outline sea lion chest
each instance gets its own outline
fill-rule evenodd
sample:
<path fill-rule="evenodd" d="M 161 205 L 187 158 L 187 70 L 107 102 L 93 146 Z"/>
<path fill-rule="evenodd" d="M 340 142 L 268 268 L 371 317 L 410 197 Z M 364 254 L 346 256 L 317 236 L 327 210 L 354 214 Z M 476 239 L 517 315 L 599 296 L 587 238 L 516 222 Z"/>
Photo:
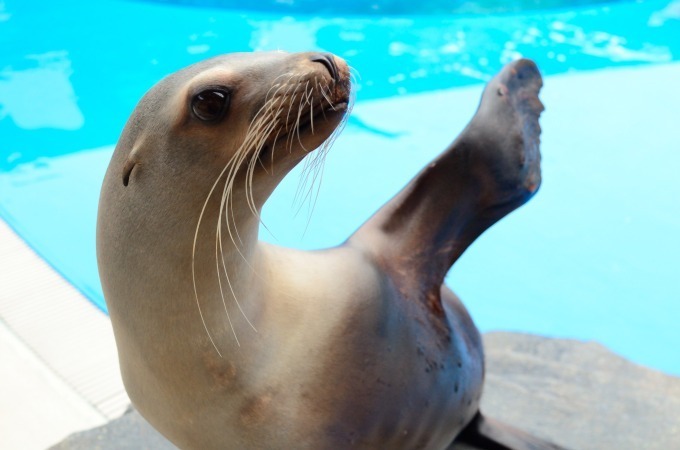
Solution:
<path fill-rule="evenodd" d="M 477 411 L 483 376 L 481 345 L 475 328 L 455 296 L 444 293 L 444 315 L 434 314 L 420 298 L 404 298 L 392 277 L 351 248 L 340 248 L 322 252 L 308 253 L 265 246 L 267 268 L 262 271 L 264 281 L 276 288 L 263 290 L 265 308 L 258 325 L 258 335 L 247 346 L 252 355 L 248 386 L 232 404 L 236 412 L 233 424 L 250 438 L 257 435 L 263 438 L 254 448 L 444 448 Z M 280 441 L 271 447 L 271 439 Z"/>

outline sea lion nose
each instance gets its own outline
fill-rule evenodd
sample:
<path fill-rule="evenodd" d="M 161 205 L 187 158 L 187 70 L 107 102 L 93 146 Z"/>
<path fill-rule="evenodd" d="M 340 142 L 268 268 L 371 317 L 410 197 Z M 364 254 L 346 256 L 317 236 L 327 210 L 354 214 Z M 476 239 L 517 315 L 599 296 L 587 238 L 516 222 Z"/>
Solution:
<path fill-rule="evenodd" d="M 337 66 L 333 54 L 325 52 L 321 52 L 310 56 L 310 60 L 313 62 L 318 62 L 325 66 L 328 71 L 334 80 L 337 81 L 339 76 Z"/>

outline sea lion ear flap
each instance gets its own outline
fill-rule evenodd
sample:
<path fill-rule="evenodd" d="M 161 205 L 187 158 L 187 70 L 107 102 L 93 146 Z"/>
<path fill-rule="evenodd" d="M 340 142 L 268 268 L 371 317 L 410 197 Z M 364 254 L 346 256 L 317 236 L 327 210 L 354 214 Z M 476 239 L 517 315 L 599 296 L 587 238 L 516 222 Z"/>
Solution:
<path fill-rule="evenodd" d="M 136 164 L 136 162 L 132 159 L 128 158 L 125 163 L 123 170 L 122 176 L 123 184 L 126 188 L 127 187 L 129 183 L 129 179 L 133 169 Z"/>
<path fill-rule="evenodd" d="M 126 187 L 128 186 L 131 174 L 134 168 L 137 164 L 137 156 L 139 147 L 138 143 L 132 150 L 128 156 L 125 163 L 123 167 L 122 176 L 123 185 Z"/>

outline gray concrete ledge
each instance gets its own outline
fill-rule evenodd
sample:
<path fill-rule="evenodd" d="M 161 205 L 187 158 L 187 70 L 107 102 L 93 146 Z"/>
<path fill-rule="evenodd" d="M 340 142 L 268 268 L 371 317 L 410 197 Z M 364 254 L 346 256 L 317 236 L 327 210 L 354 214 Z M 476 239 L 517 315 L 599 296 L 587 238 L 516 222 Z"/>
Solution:
<path fill-rule="evenodd" d="M 652 449 L 667 450 L 680 448 L 680 379 L 632 363 L 614 354 L 599 344 L 561 339 L 554 339 L 522 334 L 499 332 L 484 335 L 487 357 L 487 379 L 481 407 L 485 414 L 571 449 Z M 54 447 L 54 450 L 77 449 L 125 450 L 148 449 L 172 449 L 176 448 L 154 430 L 135 411 L 131 411 L 104 426 L 73 435 Z"/>

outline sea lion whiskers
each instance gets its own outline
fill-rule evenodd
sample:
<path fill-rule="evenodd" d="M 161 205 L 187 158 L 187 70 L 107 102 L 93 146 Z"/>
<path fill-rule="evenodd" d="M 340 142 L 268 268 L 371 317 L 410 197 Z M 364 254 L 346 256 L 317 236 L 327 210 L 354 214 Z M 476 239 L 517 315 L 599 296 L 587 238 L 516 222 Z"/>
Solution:
<path fill-rule="evenodd" d="M 218 254 L 218 250 L 221 254 L 222 251 L 221 246 L 221 239 L 220 241 L 216 235 L 215 250 L 215 257 L 217 277 L 219 286 L 219 290 L 224 309 L 227 317 L 228 322 L 237 344 L 240 348 L 240 343 L 229 314 L 222 286 L 220 272 Z M 226 270 L 226 265 L 224 271 L 230 289 L 235 300 L 236 298 L 233 289 Z M 248 320 L 246 316 L 244 313 L 244 317 Z M 224 259 L 223 261 L 222 261 L 224 266 Z M 219 227 L 218 232 L 219 234 Z"/>
<path fill-rule="evenodd" d="M 252 147 L 252 142 L 254 138 L 260 134 L 261 124 L 266 122 L 267 118 L 266 114 L 256 118 L 252 121 L 244 142 L 232 159 L 234 162 L 230 168 L 225 185 L 221 202 L 219 216 L 221 220 L 222 211 L 224 210 L 225 214 L 227 229 L 233 244 L 243 259 L 247 261 L 247 258 L 242 254 L 231 233 L 231 228 L 228 215 L 226 214 L 225 203 L 228 199 L 229 204 L 236 234 L 242 244 L 233 214 L 233 186 L 239 169 L 247 157 L 248 150 Z M 256 207 L 252 204 L 247 192 L 246 193 L 249 208 L 254 215 L 261 222 Z"/>
<path fill-rule="evenodd" d="M 231 166 L 222 196 L 216 236 L 216 260 L 220 293 L 228 320 L 238 346 L 240 345 L 226 306 L 219 268 L 217 250 L 221 256 L 223 272 L 231 293 L 239 310 L 253 330 L 258 331 L 250 321 L 241 306 L 229 277 L 223 251 L 221 231 L 222 209 L 226 214 L 225 202 L 228 202 L 233 218 L 233 184 L 238 169 L 245 159 L 249 150 L 254 147 L 248 166 L 246 177 L 246 196 L 251 212 L 259 218 L 252 193 L 252 187 L 254 168 L 259 158 L 259 152 L 274 129 L 279 128 L 279 115 L 282 110 L 281 105 L 272 113 L 276 103 L 276 98 L 267 99 L 253 121 L 252 121 L 243 144 L 235 156 L 230 162 Z M 225 214 L 227 230 L 238 253 L 250 268 L 255 272 L 255 270 L 242 252 L 234 240 L 228 215 Z M 242 245 L 235 220 L 233 220 L 234 230 Z M 251 143 L 255 139 L 259 140 Z"/>
<path fill-rule="evenodd" d="M 274 172 L 274 157 L 276 146 L 277 141 L 278 143 L 279 136 L 282 130 L 281 127 L 277 132 L 276 136 L 273 139 L 272 146 L 270 151 L 271 155 L 271 167 L 272 175 Z"/>
<path fill-rule="evenodd" d="M 352 109 L 353 111 L 355 97 L 354 92 L 350 91 L 351 92 L 347 107 L 347 111 L 338 125 L 328 138 L 322 145 L 315 156 L 314 161 L 315 165 L 323 172 L 323 167 L 327 156 L 331 148 L 345 128 L 348 122 Z M 333 107 L 332 103 L 329 104 Z M 325 108 L 321 109 L 325 111 Z M 318 197 L 318 190 L 317 195 Z"/>
<path fill-rule="evenodd" d="M 285 122 L 286 126 L 289 124 L 290 120 L 290 114 L 292 110 L 293 103 L 294 103 L 297 97 L 298 91 L 294 89 L 293 96 L 289 101 L 289 105 L 287 114 Z M 288 133 L 288 140 L 290 137 L 290 133 Z"/>
<path fill-rule="evenodd" d="M 333 107 L 332 101 L 327 94 L 330 93 L 331 89 L 328 85 L 324 86 L 320 85 L 315 76 L 315 81 L 318 89 L 323 99 L 325 99 L 328 104 L 332 109 Z M 325 120 L 326 118 L 326 108 L 323 107 L 323 104 L 321 104 L 321 110 L 324 117 Z M 328 93 L 327 92 L 326 94 L 326 89 L 328 89 Z"/>
<path fill-rule="evenodd" d="M 221 201 L 216 236 L 216 260 L 219 289 L 226 315 L 238 346 L 240 344 L 229 315 L 224 295 L 219 267 L 218 250 L 221 257 L 223 272 L 231 293 L 239 310 L 252 329 L 257 332 L 256 328 L 251 322 L 242 308 L 229 277 L 223 249 L 221 232 L 222 213 L 224 209 L 226 221 L 226 226 L 233 244 L 239 254 L 250 268 L 255 271 L 234 240 L 231 231 L 231 226 L 225 205 L 227 201 L 231 210 L 233 220 L 233 182 L 238 169 L 245 159 L 250 148 L 254 147 L 257 151 L 251 153 L 256 156 L 249 161 L 247 176 L 250 180 L 246 185 L 246 196 L 252 211 L 258 216 L 252 195 L 252 177 L 254 162 L 261 147 L 271 133 L 271 129 L 277 125 L 277 119 L 271 120 L 271 105 L 265 109 L 268 103 L 275 103 L 274 99 L 266 101 L 261 109 L 264 113 L 252 121 L 244 143 L 239 150 L 239 157 L 231 168 Z M 242 246 L 243 242 L 238 234 L 238 229 L 234 219 L 234 229 Z M 251 144 L 249 141 L 259 136 L 259 140 Z M 260 131 L 263 123 L 267 124 L 265 131 Z M 250 185 L 250 194 L 247 193 Z M 282 109 L 278 109 L 276 115 Z M 253 138 L 248 139 L 249 135 Z"/>
<path fill-rule="evenodd" d="M 246 152 L 244 155 L 244 162 L 249 156 L 251 158 L 247 166 L 247 170 L 249 171 L 252 165 L 253 157 L 257 158 L 257 156 L 276 121 L 276 118 L 271 118 L 267 110 L 264 115 L 260 117 L 256 124 L 253 128 L 254 132 L 252 136 L 251 141 L 248 146 L 248 151 L 250 151 L 250 155 Z M 251 212 L 254 216 L 259 218 L 259 213 L 256 206 L 253 195 L 252 185 L 249 181 L 249 174 L 247 173 L 244 183 L 246 200 Z"/>
<path fill-rule="evenodd" d="M 314 91 L 314 87 L 309 87 L 309 80 L 308 80 L 305 88 L 306 92 L 306 103 L 305 107 L 308 106 L 310 107 L 310 122 L 312 133 L 314 133 L 313 128 L 313 124 L 314 106 L 313 102 L 314 98 L 313 95 Z M 311 151 L 305 148 L 300 139 L 300 128 L 299 123 L 297 129 L 298 140 L 300 144 L 307 154 Z"/>
<path fill-rule="evenodd" d="M 275 146 L 279 135 L 282 130 L 278 125 L 278 119 L 283 105 L 274 101 L 266 101 L 262 109 L 271 112 L 274 108 L 278 106 L 277 110 L 272 121 L 268 114 L 261 118 L 269 121 L 270 126 L 265 129 L 260 135 L 260 141 L 253 146 L 256 150 L 252 155 L 248 168 L 246 180 L 246 192 L 250 195 L 248 199 L 250 208 L 254 215 L 258 215 L 255 209 L 252 197 L 252 185 L 254 173 L 254 167 L 259 158 L 258 152 L 266 140 L 270 135 L 272 130 L 278 128 L 277 134 L 272 145 L 272 172 L 273 170 L 273 159 Z M 308 80 L 303 91 L 298 108 L 298 114 L 294 127 L 301 145 L 300 130 L 300 123 L 302 116 L 302 112 L 308 104 L 310 107 L 310 122 L 313 132 L 313 117 L 315 111 L 313 101 L 315 88 L 326 100 L 328 104 L 332 106 L 332 103 L 328 96 L 319 86 L 318 79 L 314 76 L 314 85 L 310 88 Z M 287 90 L 282 94 L 284 97 L 290 95 L 291 91 L 299 84 L 290 82 L 293 77 L 291 74 L 286 82 L 289 86 Z M 298 92 L 296 89 L 289 103 L 289 108 L 286 117 L 286 122 L 289 122 L 290 113 L 297 97 Z M 322 160 L 327 152 L 329 141 L 322 145 L 322 150 L 319 155 L 315 155 L 314 161 Z M 289 133 L 287 144 L 292 148 L 292 140 L 295 133 Z M 325 108 L 322 100 L 319 105 L 325 118 Z M 281 89 L 280 86 L 273 95 L 278 95 Z M 311 163 L 312 168 L 320 163 Z M 309 160 L 306 160 L 306 166 L 310 165 Z M 253 129 L 259 129 L 259 126 L 254 126 Z M 271 88 L 267 95 L 268 97 L 272 90 Z M 330 87 L 326 86 L 330 91 Z"/>
<path fill-rule="evenodd" d="M 192 256 L 191 260 L 193 289 L 196 302 L 202 324 L 211 343 L 220 357 L 223 357 L 214 341 L 213 337 L 209 331 L 203 315 L 198 294 L 198 289 L 196 281 L 196 273 L 195 260 L 197 243 L 199 230 L 208 204 L 218 184 L 227 171 L 229 170 L 229 174 L 225 183 L 225 187 L 232 185 L 235 172 L 235 167 L 239 166 L 242 162 L 247 143 L 252 139 L 252 123 L 255 121 L 251 121 L 251 125 L 248 130 L 244 142 L 224 167 L 213 184 L 207 195 L 198 218 L 192 246 Z M 224 201 L 222 201 L 220 207 L 220 212 L 218 216 L 218 236 L 221 244 L 221 217 Z M 228 232 L 235 247 L 241 253 L 235 241 L 229 225 L 229 220 L 226 220 Z M 234 294 L 234 297 L 240 310 L 240 305 Z M 229 196 L 231 189 L 229 189 L 226 196 Z M 229 178 L 233 180 L 229 184 Z M 252 325 L 246 316 L 248 323 Z M 241 254 L 244 259 L 246 258 Z"/>
<path fill-rule="evenodd" d="M 229 169 L 229 175 L 227 178 L 227 185 L 231 175 L 234 171 L 234 167 L 238 166 L 242 162 L 245 144 L 249 141 L 248 137 L 251 133 L 250 131 L 252 127 L 249 127 L 244 142 L 224 167 L 216 179 L 208 193 L 200 212 L 195 231 L 192 247 L 191 270 L 192 268 L 192 281 L 195 298 L 200 317 L 202 324 L 211 343 L 220 357 L 223 357 L 215 343 L 213 337 L 209 331 L 203 315 L 198 294 L 198 290 L 196 280 L 196 271 L 195 264 L 196 248 L 200 226 L 210 199 L 216 188 L 219 182 Z M 231 239 L 237 249 L 238 247 L 235 242 L 231 233 L 228 219 L 227 222 L 227 229 L 229 230 Z M 218 231 L 222 229 L 219 225 L 221 219 L 222 207 L 224 203 L 221 203 L 218 224 Z M 221 230 L 219 234 L 221 240 Z"/>
<path fill-rule="evenodd" d="M 310 102 L 311 107 L 310 108 L 309 114 L 310 112 L 310 125 L 312 134 L 314 134 L 314 119 L 313 121 L 314 115 L 314 109 L 312 104 Z"/>
<path fill-rule="evenodd" d="M 326 101 L 331 109 L 336 112 L 335 106 L 334 106 L 332 101 L 329 96 L 331 92 L 331 90 L 330 86 L 323 86 L 320 90 L 323 97 Z M 325 113 L 325 107 L 324 109 L 324 115 Z"/>
<path fill-rule="evenodd" d="M 260 219 L 252 195 L 252 187 L 254 168 L 259 158 L 259 153 L 274 129 L 279 128 L 279 116 L 282 110 L 282 106 L 278 104 L 275 96 L 281 88 L 279 87 L 271 99 L 267 99 L 251 124 L 250 128 L 253 132 L 248 132 L 240 153 L 239 157 L 230 169 L 228 180 L 225 184 L 220 209 L 217 238 L 218 239 L 224 273 L 237 306 L 253 330 L 257 331 L 247 317 L 239 302 L 231 284 L 226 268 L 221 238 L 221 225 L 222 211 L 225 207 L 225 200 L 229 205 L 233 217 L 233 182 L 238 169 L 245 159 L 249 150 L 254 147 L 248 167 L 246 177 L 246 195 L 251 211 Z M 237 251 L 249 267 L 254 271 L 254 269 L 236 244 L 231 233 L 231 224 L 226 213 L 225 215 L 227 229 Z M 234 219 L 234 231 L 241 242 L 236 223 Z M 251 144 L 250 139 L 259 139 Z M 223 294 L 220 281 L 220 293 Z"/>
<path fill-rule="evenodd" d="M 251 141 L 258 136 L 262 137 L 261 142 L 256 145 L 254 155 L 258 154 L 262 143 L 267 139 L 271 132 L 263 133 L 261 129 L 263 123 L 272 122 L 270 121 L 272 105 L 276 102 L 276 95 L 283 85 L 278 88 L 273 97 L 265 102 L 251 122 L 244 141 L 239 150 L 240 155 L 236 165 L 231 167 L 225 186 L 223 194 L 223 200 L 220 207 L 220 215 L 224 205 L 224 197 L 230 197 L 233 189 L 233 183 L 239 168 L 246 156 L 247 151 L 254 147 Z M 249 207 L 254 215 L 259 218 L 259 214 L 254 206 L 254 200 L 252 206 L 249 198 Z M 229 204 L 232 211 L 232 219 L 233 217 L 233 202 L 230 200 Z M 281 109 L 280 105 L 276 114 L 278 115 Z M 238 236 L 238 230 L 236 232 Z"/>
<path fill-rule="evenodd" d="M 278 137 L 282 130 L 278 125 L 283 102 L 277 103 L 274 98 L 269 98 L 275 85 L 268 92 L 266 102 L 258 113 L 264 110 L 271 114 L 258 115 L 261 122 L 254 119 L 251 123 L 251 129 L 258 131 L 252 135 L 259 137 L 259 141 L 251 145 L 241 147 L 245 151 L 251 147 L 255 148 L 249 164 L 246 179 L 246 192 L 248 197 L 249 207 L 255 216 L 259 216 L 252 197 L 252 187 L 255 165 L 259 158 L 259 151 L 274 129 L 278 129 L 276 136 L 273 141 L 271 152 L 272 152 L 272 172 L 273 170 L 273 163 L 274 151 Z M 313 132 L 313 118 L 314 114 L 313 95 L 315 88 L 325 98 L 329 105 L 333 106 L 328 95 L 319 88 L 318 78 L 314 77 L 315 86 L 309 87 L 309 81 L 306 82 L 305 87 L 301 96 L 295 125 L 293 127 L 297 134 L 301 146 L 302 144 L 299 132 L 302 112 L 308 104 L 310 107 L 310 122 Z M 290 75 L 284 84 L 289 86 L 282 95 L 284 98 L 289 95 L 292 90 L 294 90 L 292 98 L 289 102 L 289 108 L 286 117 L 286 122 L 289 122 L 290 113 L 297 97 L 298 92 L 295 88 L 300 86 L 296 83 L 290 83 L 294 75 Z M 234 176 L 242 162 L 242 158 L 231 168 L 228 179 L 233 182 Z M 329 146 L 328 141 L 322 145 L 322 151 L 323 155 L 315 155 L 314 160 L 322 159 L 325 154 Z M 233 187 L 230 183 L 225 183 L 225 192 L 228 198 L 231 194 Z M 292 148 L 292 140 L 295 133 L 290 132 L 287 144 Z M 269 124 L 264 130 L 260 132 L 260 124 L 263 122 Z M 281 91 L 280 85 L 271 97 L 276 97 Z M 319 105 L 325 118 L 325 108 L 322 101 Z M 277 108 L 273 115 L 273 119 L 271 113 L 275 107 Z M 234 203 L 229 201 L 230 209 Z M 227 227 L 230 232 L 230 225 L 228 222 Z M 236 226 L 235 231 L 240 240 Z M 310 164 L 307 160 L 306 165 Z M 276 78 L 282 78 L 282 75 Z M 327 87 L 330 93 L 330 87 Z M 309 152 L 306 148 L 305 151 Z"/>
<path fill-rule="evenodd" d="M 309 166 L 306 165 L 303 170 L 307 172 L 303 182 L 306 185 L 308 181 L 310 172 L 314 172 L 307 194 L 305 196 L 310 202 L 308 209 L 308 216 L 303 235 L 304 236 L 309 226 L 314 209 L 319 196 L 323 179 L 326 158 L 332 146 L 346 124 L 346 120 L 344 117 L 343 120 L 336 129 L 317 152 Z M 316 191 L 311 201 L 313 192 L 316 185 Z M 300 206 L 300 210 L 305 200 L 303 199 Z"/>
<path fill-rule="evenodd" d="M 273 80 L 275 81 L 288 74 L 288 80 L 284 83 L 274 83 L 265 96 L 264 102 L 262 106 L 255 115 L 251 121 L 251 125 L 260 114 L 263 111 L 270 113 L 276 103 L 277 96 L 283 87 L 287 86 L 286 92 L 291 90 L 290 81 L 294 75 L 289 72 L 288 73 L 280 75 Z M 278 120 L 278 116 L 280 112 L 280 105 L 278 110 L 274 113 L 274 118 Z M 266 167 L 262 164 L 262 169 L 268 173 Z M 274 89 L 277 88 L 273 95 L 271 93 Z M 265 140 L 268 136 L 268 133 L 265 137 Z M 258 144 L 256 148 L 260 147 Z"/>
<path fill-rule="evenodd" d="M 262 150 L 272 135 L 276 133 L 271 149 L 272 155 L 271 171 L 274 170 L 274 150 L 280 134 L 284 130 L 287 135 L 286 144 L 292 153 L 293 141 L 297 136 L 298 143 L 306 153 L 310 152 L 302 143 L 301 126 L 303 114 L 308 106 L 310 116 L 309 125 L 314 134 L 314 115 L 318 107 L 325 116 L 325 107 L 335 108 L 329 96 L 331 90 L 329 86 L 321 86 L 316 76 L 310 86 L 311 80 L 294 80 L 295 74 L 288 73 L 277 76 L 265 96 L 265 100 L 250 122 L 244 140 L 219 174 L 207 197 L 200 214 L 195 233 L 196 240 L 206 207 L 220 181 L 224 179 L 215 236 L 216 242 L 216 264 L 220 293 L 229 323 L 238 345 L 240 344 L 227 309 L 222 280 L 222 276 L 226 279 L 229 290 L 239 310 L 253 330 L 257 331 L 246 315 L 238 299 L 233 285 L 230 279 L 224 254 L 223 235 L 223 227 L 227 231 L 230 240 L 237 252 L 250 268 L 255 271 L 241 249 L 243 244 L 234 215 L 234 184 L 242 167 L 245 167 L 244 194 L 248 208 L 264 227 L 254 197 L 253 186 L 256 166 Z M 322 166 L 330 144 L 335 140 L 336 131 L 321 146 L 319 153 L 305 163 L 307 174 L 305 178 L 312 179 L 310 191 L 304 198 L 309 198 L 317 179 L 323 176 Z M 221 355 L 208 329 L 202 314 L 195 274 L 196 241 L 192 249 L 192 279 L 194 286 L 194 293 L 204 328 L 217 352 Z M 321 101 L 315 106 L 315 92 L 322 97 Z M 282 123 L 284 107 L 287 102 L 286 121 Z M 291 124 L 291 116 L 296 105 L 298 109 Z M 268 173 L 266 168 L 263 164 L 263 169 Z"/>
<path fill-rule="evenodd" d="M 298 140 L 302 146 L 300 139 L 299 131 L 300 127 L 301 113 L 303 107 L 302 102 L 303 98 L 301 98 L 301 103 L 298 111 L 298 115 L 295 127 L 297 131 Z M 300 194 L 300 185 L 298 185 L 298 189 L 296 191 L 293 202 L 297 202 Z M 308 165 L 310 160 L 306 158 L 302 172 L 304 176 L 305 169 Z M 307 148 L 306 150 L 303 145 L 303 149 L 308 153 Z M 313 106 L 311 109 L 313 110 Z"/>
<path fill-rule="evenodd" d="M 353 84 L 357 83 L 358 80 L 361 80 L 361 76 L 359 70 L 354 67 L 350 65 L 347 65 L 349 73 L 350 81 Z"/>
<path fill-rule="evenodd" d="M 260 153 L 273 131 L 279 127 L 279 120 L 276 114 L 272 119 L 265 120 L 266 124 L 259 137 L 254 146 L 255 150 L 252 154 L 248 165 L 246 177 L 246 195 L 251 206 L 251 211 L 255 212 L 261 223 L 262 221 L 257 210 L 257 209 L 253 195 L 253 178 L 256 164 L 259 161 Z M 266 173 L 266 168 L 263 168 Z"/>
<path fill-rule="evenodd" d="M 330 138 L 324 142 L 322 147 L 318 149 L 315 155 L 310 159 L 305 162 L 297 192 L 296 197 L 309 185 L 305 195 L 300 200 L 300 205 L 296 213 L 297 216 L 306 200 L 310 201 L 308 218 L 305 230 L 305 234 L 310 222 L 312 213 L 314 209 L 320 191 L 326 157 L 334 141 Z M 316 187 L 316 194 L 312 196 L 315 185 Z M 317 184 L 317 179 L 320 182 Z M 311 200 L 313 196 L 314 200 Z"/>
<path fill-rule="evenodd" d="M 300 134 L 301 122 L 303 118 L 303 114 L 304 108 L 311 104 L 310 100 L 311 94 L 309 88 L 309 80 L 307 80 L 303 92 L 298 110 L 297 118 L 296 122 L 294 126 L 294 131 L 293 135 L 296 136 L 299 144 L 301 146 L 305 153 L 309 153 L 311 151 L 306 148 L 302 142 Z M 292 147 L 292 141 L 291 144 Z"/>
<path fill-rule="evenodd" d="M 300 122 L 304 105 L 305 100 L 306 102 L 306 92 L 307 86 L 305 86 L 304 91 L 300 98 L 300 102 L 298 106 L 297 116 L 295 121 L 295 125 L 293 127 L 293 131 L 289 135 L 288 146 L 289 144 L 289 150 L 292 154 L 293 142 L 294 138 L 297 133 L 298 141 L 302 144 L 299 132 L 300 132 Z M 306 151 L 304 147 L 302 148 Z"/>
<path fill-rule="evenodd" d="M 200 226 L 209 201 L 217 185 L 224 174 L 229 167 L 230 163 L 226 164 L 213 184 L 208 194 L 200 212 L 194 236 L 192 247 L 192 253 L 191 264 L 193 288 L 196 302 L 202 324 L 211 343 L 220 357 L 222 357 L 222 355 L 215 343 L 208 329 L 202 311 L 197 290 L 195 263 L 196 248 Z"/>
<path fill-rule="evenodd" d="M 234 175 L 246 157 L 249 146 L 243 146 L 231 161 L 235 161 L 231 166 L 227 181 L 226 181 L 220 205 L 220 210 L 218 216 L 216 235 L 216 264 L 219 290 L 220 294 L 228 321 L 234 335 L 237 344 L 240 348 L 240 344 L 234 328 L 227 308 L 222 285 L 219 264 L 220 258 L 222 263 L 223 271 L 225 277 L 230 291 L 239 310 L 252 329 L 257 333 L 257 330 L 245 313 L 238 299 L 228 274 L 226 262 L 224 258 L 224 252 L 222 240 L 222 212 L 224 211 L 225 222 L 227 230 L 234 247 L 245 262 L 254 270 L 236 242 L 232 233 L 227 209 L 231 210 L 233 220 L 233 200 L 232 196 Z M 234 219 L 234 230 L 240 242 L 243 246 L 243 242 L 238 234 L 238 230 Z M 229 208 L 226 208 L 225 203 L 229 203 Z"/>
<path fill-rule="evenodd" d="M 219 243 L 219 254 L 221 258 L 224 275 L 237 307 L 246 321 L 255 332 L 257 332 L 256 327 L 251 322 L 246 314 L 243 310 L 234 289 L 228 274 L 222 243 L 221 234 L 221 227 L 218 227 L 218 235 L 216 238 L 216 244 Z M 221 277 L 219 269 L 219 262 L 217 252 L 216 255 L 216 263 L 218 264 L 217 273 L 220 293 L 227 316 L 228 319 L 238 346 L 240 346 L 239 342 L 230 319 L 225 300 L 221 282 Z M 254 270 L 245 257 L 239 252 L 250 268 L 255 272 Z M 216 253 L 217 251 L 217 244 L 216 246 Z"/>
<path fill-rule="evenodd" d="M 253 154 L 251 161 L 253 164 L 253 172 L 254 170 L 254 165 L 259 162 L 260 165 L 265 172 L 265 173 L 270 174 L 261 158 L 260 160 L 261 151 L 264 147 L 264 143 L 268 140 L 271 134 L 274 129 L 278 130 L 275 137 L 272 140 L 272 163 L 271 167 L 272 175 L 274 170 L 273 161 L 273 150 L 279 135 L 281 131 L 285 126 L 282 127 L 280 121 L 284 101 L 278 102 L 274 99 L 266 100 L 265 104 L 269 104 L 267 111 L 271 114 L 273 118 L 270 123 L 271 127 L 269 131 L 262 133 L 261 142 L 256 146 L 256 150 Z M 290 85 L 282 95 L 282 99 L 295 87 Z M 253 173 L 251 173 L 248 178 L 251 186 Z M 292 74 L 287 81 L 288 84 L 292 78 Z M 280 91 L 280 87 L 275 94 L 276 95 Z M 278 108 L 272 113 L 274 107 Z"/>
<path fill-rule="evenodd" d="M 237 153 L 240 153 L 238 161 L 230 170 L 226 183 L 229 187 L 229 191 L 233 187 L 233 183 L 241 165 L 247 156 L 247 153 L 253 149 L 255 154 L 259 153 L 263 144 L 269 136 L 271 132 L 271 125 L 277 117 L 271 115 L 272 104 L 276 102 L 276 95 L 283 86 L 279 86 L 273 97 L 266 100 L 251 122 L 243 143 Z M 252 199 L 252 195 L 248 195 L 248 186 L 246 186 L 246 194 L 249 208 L 257 218 L 259 215 Z"/>
<path fill-rule="evenodd" d="M 319 195 L 323 176 L 325 161 L 330 149 L 333 145 L 346 126 L 353 108 L 355 97 L 354 90 L 350 90 L 350 97 L 348 100 L 347 111 L 336 128 L 315 153 L 311 160 L 307 159 L 303 168 L 299 184 L 294 199 L 294 204 L 300 199 L 300 203 L 295 215 L 299 214 L 306 200 L 310 200 L 309 212 L 304 234 L 308 228 L 315 205 Z M 323 105 L 323 100 L 321 100 L 319 106 L 325 117 L 325 112 L 328 107 L 336 112 L 335 106 L 329 96 L 331 89 L 329 85 L 319 87 L 319 91 L 328 104 Z M 309 183 L 309 187 L 305 195 L 300 198 L 301 193 Z M 312 196 L 315 184 L 316 186 L 316 194 Z M 325 92 L 324 88 L 328 89 L 328 93 Z M 320 182 L 316 184 L 317 178 Z"/>

